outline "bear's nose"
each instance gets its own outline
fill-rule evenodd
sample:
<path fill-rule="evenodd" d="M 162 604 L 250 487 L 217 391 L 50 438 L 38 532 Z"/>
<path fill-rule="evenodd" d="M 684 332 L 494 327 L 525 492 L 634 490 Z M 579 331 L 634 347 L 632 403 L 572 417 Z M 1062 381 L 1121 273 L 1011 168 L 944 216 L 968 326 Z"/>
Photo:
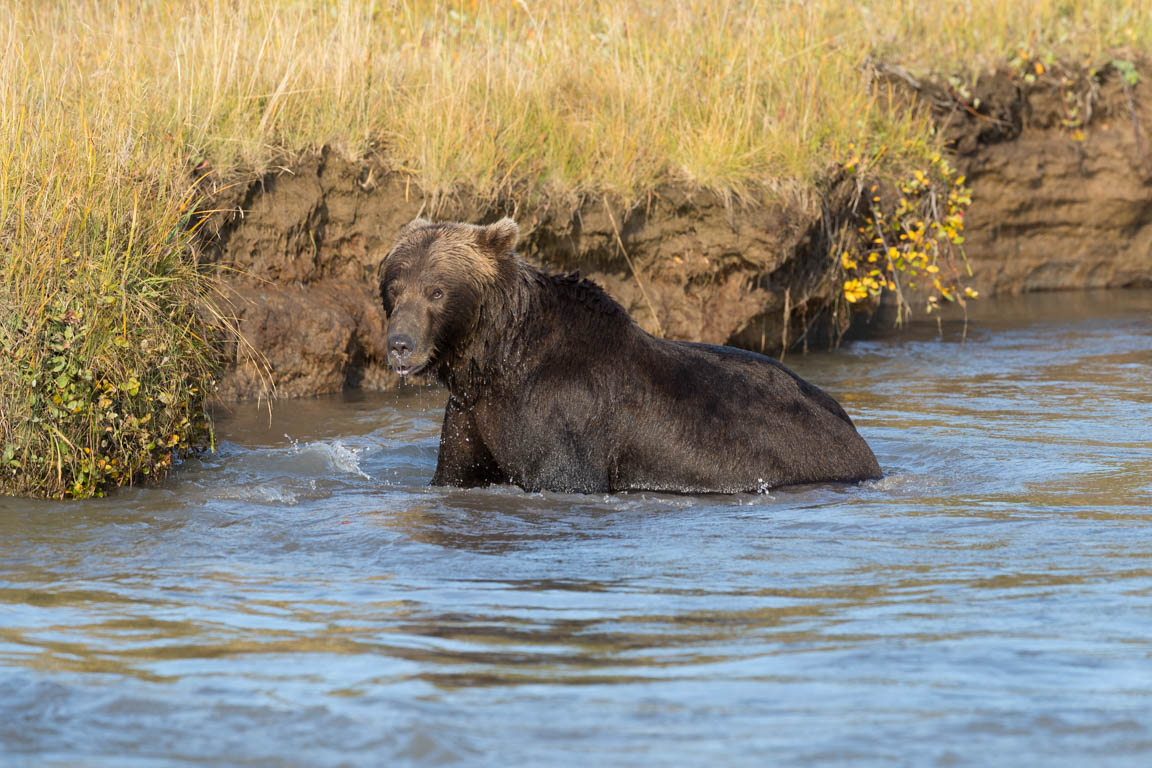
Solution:
<path fill-rule="evenodd" d="M 414 343 L 412 338 L 406 334 L 396 334 L 388 337 L 388 347 L 391 354 L 402 360 L 406 359 L 411 353 Z"/>

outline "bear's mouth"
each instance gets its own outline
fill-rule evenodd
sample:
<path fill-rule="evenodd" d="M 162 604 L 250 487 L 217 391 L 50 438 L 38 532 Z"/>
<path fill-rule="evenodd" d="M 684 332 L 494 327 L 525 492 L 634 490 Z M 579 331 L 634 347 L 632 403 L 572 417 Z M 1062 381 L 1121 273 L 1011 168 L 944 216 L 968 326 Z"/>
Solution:
<path fill-rule="evenodd" d="M 430 359 L 416 363 L 409 361 L 400 362 L 392 359 L 392 366 L 394 371 L 402 377 L 418 375 L 426 370 L 430 364 Z"/>

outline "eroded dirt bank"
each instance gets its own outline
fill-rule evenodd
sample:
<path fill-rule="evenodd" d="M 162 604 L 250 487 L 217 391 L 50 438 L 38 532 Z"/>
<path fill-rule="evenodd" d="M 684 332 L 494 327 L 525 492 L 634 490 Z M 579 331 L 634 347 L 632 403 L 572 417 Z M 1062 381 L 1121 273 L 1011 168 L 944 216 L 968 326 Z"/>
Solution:
<path fill-rule="evenodd" d="M 966 252 L 974 274 L 974 285 L 986 294 L 1147 286 L 1152 284 L 1152 96 L 1147 85 L 1152 69 L 1146 62 L 1138 66 L 1138 83 L 1130 84 L 1113 64 L 1095 73 L 1083 68 L 1050 67 L 1039 78 L 1005 70 L 980 78 L 974 86 L 959 89 L 946 83 L 920 83 L 889 72 L 886 77 L 917 93 L 920 100 L 930 106 L 955 155 L 955 164 L 967 175 L 974 194 L 966 222 Z"/>
<path fill-rule="evenodd" d="M 206 257 L 227 267 L 227 285 L 242 335 L 267 359 L 280 396 L 291 397 L 337 391 L 350 385 L 378 389 L 392 383 L 385 364 L 384 319 L 376 292 L 376 268 L 396 230 L 419 214 L 478 222 L 513 214 L 523 229 L 522 255 L 553 270 L 578 270 L 601 282 L 647 330 L 676 338 L 739 345 L 774 352 L 825 326 L 839 289 L 830 267 L 830 241 L 856 220 L 857 182 L 850 178 L 829 179 L 819 188 L 776 191 L 759 200 L 733 203 L 710 193 L 665 187 L 631 210 L 599 197 L 569 204 L 487 201 L 465 193 L 431 206 L 404 173 L 392 173 L 378 160 L 351 160 L 325 149 L 258 178 L 226 185 L 210 206 L 221 210 L 203 230 Z M 975 286 L 985 293 L 1152 285 L 1152 104 L 1143 85 L 1129 86 L 1118 72 L 1054 72 L 1034 83 L 1006 71 L 985 77 L 969 90 L 918 81 L 897 70 L 882 68 L 876 74 L 930 105 L 973 189 L 965 243 Z M 239 353 L 222 381 L 221 395 L 228 400 L 251 397 L 262 391 L 258 368 Z"/>
<path fill-rule="evenodd" d="M 522 227 L 521 255 L 554 271 L 578 270 L 602 283 L 647 330 L 676 338 L 724 343 L 744 333 L 746 344 L 773 351 L 781 345 L 786 303 L 792 340 L 827 307 L 837 291 L 826 270 L 827 235 L 841 227 L 837 212 L 847 211 L 855 184 L 846 183 L 824 195 L 783 194 L 757 203 L 729 203 L 708 192 L 689 193 L 671 187 L 655 191 L 645 203 L 628 211 L 600 197 L 562 208 L 553 203 L 518 209 L 503 201 L 485 202 L 463 195 L 439 205 L 435 217 L 481 222 L 512 214 Z M 293 167 L 233 188 L 224 207 L 237 212 L 217 217 L 207 238 L 207 257 L 227 266 L 227 284 L 241 333 L 269 362 L 279 395 L 289 397 L 337 391 L 347 386 L 378 388 L 389 385 L 384 346 L 384 319 L 377 293 L 377 267 L 397 230 L 416 215 L 429 215 L 428 206 L 403 174 L 391 174 L 375 163 L 352 161 L 328 150 L 302 158 Z M 223 398 L 245 398 L 257 393 L 261 387 L 258 367 L 239 356 L 222 381 Z"/>

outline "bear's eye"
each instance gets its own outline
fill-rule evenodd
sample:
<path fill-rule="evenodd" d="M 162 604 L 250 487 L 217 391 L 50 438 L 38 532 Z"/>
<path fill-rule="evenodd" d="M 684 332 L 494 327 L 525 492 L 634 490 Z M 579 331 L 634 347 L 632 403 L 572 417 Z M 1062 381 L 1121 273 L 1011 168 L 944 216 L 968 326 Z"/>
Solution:
<path fill-rule="evenodd" d="M 430 298 L 435 301 L 437 301 L 443 298 L 443 291 L 438 288 L 432 291 Z"/>

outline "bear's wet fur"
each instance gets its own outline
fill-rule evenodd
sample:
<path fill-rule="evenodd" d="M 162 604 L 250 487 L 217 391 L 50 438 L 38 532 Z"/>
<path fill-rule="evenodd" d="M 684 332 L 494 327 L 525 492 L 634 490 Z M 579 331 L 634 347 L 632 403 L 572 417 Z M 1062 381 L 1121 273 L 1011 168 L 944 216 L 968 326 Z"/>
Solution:
<path fill-rule="evenodd" d="M 389 363 L 402 375 L 431 373 L 450 390 L 433 485 L 472 486 L 511 482 L 529 491 L 600 492 L 643 490 L 685 493 L 758 491 L 777 486 L 822 482 L 855 482 L 882 476 L 876 458 L 835 399 L 767 356 L 734 348 L 659 339 L 645 332 L 597 285 L 576 275 L 550 275 L 520 260 L 514 250 L 520 231 L 510 218 L 485 226 L 416 220 L 405 226 L 381 266 L 381 295 L 388 318 Z"/>

